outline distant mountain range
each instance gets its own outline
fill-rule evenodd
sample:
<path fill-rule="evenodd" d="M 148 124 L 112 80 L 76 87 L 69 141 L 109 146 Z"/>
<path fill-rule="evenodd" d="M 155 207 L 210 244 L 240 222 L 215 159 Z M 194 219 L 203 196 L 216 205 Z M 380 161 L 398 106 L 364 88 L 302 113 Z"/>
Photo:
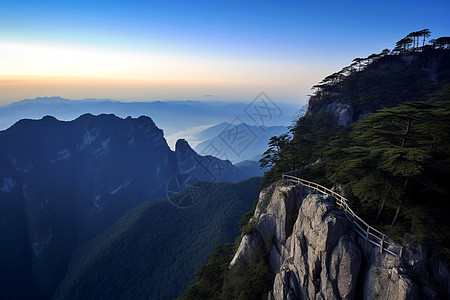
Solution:
<path fill-rule="evenodd" d="M 249 99 L 249 101 L 235 102 L 180 101 L 128 102 L 123 102 L 106 99 L 95 99 L 71 100 L 58 97 L 39 97 L 34 99 L 27 99 L 4 106 L 0 106 L 0 130 L 6 129 L 21 119 L 39 119 L 47 115 L 51 115 L 60 120 L 68 121 L 73 120 L 82 115 L 88 113 L 95 115 L 108 113 L 123 118 L 130 116 L 136 118 L 143 115 L 149 116 L 163 130 L 170 146 L 173 147 L 178 138 L 187 138 L 188 132 L 197 128 L 206 128 L 222 122 L 236 123 L 233 120 L 240 120 L 251 125 L 262 126 L 288 126 L 294 118 L 299 108 L 297 104 L 280 103 L 266 98 Z"/>
<path fill-rule="evenodd" d="M 266 150 L 268 146 L 269 139 L 273 136 L 277 136 L 288 131 L 287 126 L 259 126 L 242 123 L 233 124 L 224 122 L 215 126 L 208 128 L 196 135 L 197 139 L 203 141 L 193 149 L 197 152 L 204 155 L 212 155 L 223 159 L 227 159 L 234 163 L 248 160 L 253 161 L 258 161 Z"/>
<path fill-rule="evenodd" d="M 230 242 L 237 233 L 236 222 L 242 214 L 250 209 L 255 197 L 248 197 L 257 191 L 260 179 L 236 186 L 223 184 L 204 186 L 200 182 L 235 182 L 265 173 L 259 167 L 258 157 L 266 148 L 268 138 L 285 130 L 284 125 L 288 125 L 292 118 L 285 115 L 285 111 L 292 112 L 294 105 L 264 102 L 238 103 L 216 103 L 185 101 L 137 103 L 126 103 L 104 99 L 88 99 L 76 101 L 57 97 L 45 97 L 20 101 L 0 108 L 0 156 L 0 250 L 0 298 L 50 299 L 65 276 L 65 281 L 58 289 L 58 295 L 65 298 L 74 291 L 72 287 L 85 284 L 82 278 L 98 268 L 103 271 L 103 259 L 111 260 L 109 248 L 104 248 L 105 243 L 122 243 L 124 227 L 119 230 L 103 234 L 105 230 L 134 207 L 144 202 L 149 218 L 166 219 L 160 224 L 155 220 L 147 230 L 164 234 L 166 226 L 173 228 L 193 228 L 203 233 L 197 238 L 191 251 L 189 244 L 192 240 L 183 236 L 176 240 L 184 247 L 176 261 L 182 269 L 174 282 L 166 276 L 164 281 L 174 285 L 167 291 L 161 281 L 152 297 L 175 297 L 189 282 L 193 270 L 206 260 L 206 255 L 216 243 Z M 234 130 L 239 132 L 246 128 L 253 138 L 244 147 L 231 149 L 221 140 Z M 185 217 L 180 211 L 188 211 L 202 201 L 216 204 L 201 213 Z M 155 253 L 148 251 L 149 255 L 155 255 L 154 259 L 147 259 L 149 268 L 161 269 L 165 262 Z M 213 143 L 229 152 L 225 155 L 209 152 L 204 146 Z M 161 241 L 160 253 L 173 246 L 162 243 L 165 238 L 157 234 L 148 238 L 154 242 Z M 199 144 L 200 154 L 193 150 L 186 140 L 176 137 L 185 137 Z M 214 224 L 214 238 L 203 236 L 209 224 Z M 126 259 L 127 247 L 115 249 Z M 169 134 L 172 142 L 172 151 L 164 136 Z M 77 261 L 90 268 L 77 269 Z M 242 189 L 240 195 L 234 195 L 232 189 Z M 94 246 L 90 242 L 93 238 L 101 244 Z M 241 135 L 235 137 L 235 142 L 247 137 Z M 87 286 L 80 290 L 81 295 L 87 291 Z M 233 165 L 228 158 L 240 163 Z M 214 192 L 202 194 L 206 190 Z"/>
<path fill-rule="evenodd" d="M 94 116 L 87 114 L 69 122 L 64 122 L 48 116 L 40 120 L 21 120 L 5 131 L 0 131 L 0 222 L 1 226 L 0 245 L 0 295 L 13 295 L 15 291 L 38 295 L 49 298 L 65 273 L 73 251 L 76 247 L 101 233 L 129 210 L 144 201 L 164 200 L 175 208 L 187 208 L 195 204 L 199 190 L 191 186 L 199 181 L 239 181 L 251 175 L 244 165 L 238 168 L 228 161 L 209 156 L 199 156 L 184 139 L 178 141 L 173 152 L 169 147 L 161 131 L 149 117 L 130 118 L 122 119 L 113 115 Z M 192 195 L 188 197 L 177 197 L 178 193 L 187 188 Z"/>

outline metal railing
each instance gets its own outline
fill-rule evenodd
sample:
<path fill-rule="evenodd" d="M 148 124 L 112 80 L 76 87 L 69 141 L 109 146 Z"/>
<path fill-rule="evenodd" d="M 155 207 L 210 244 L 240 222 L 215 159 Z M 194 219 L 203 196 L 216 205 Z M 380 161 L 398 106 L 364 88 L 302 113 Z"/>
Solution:
<path fill-rule="evenodd" d="M 288 174 L 292 174 L 296 171 L 292 171 L 282 175 L 283 178 L 297 185 L 301 185 L 326 195 L 334 197 L 339 208 L 344 212 L 346 217 L 352 222 L 353 228 L 358 235 L 365 239 L 366 243 L 370 243 L 380 248 L 380 254 L 384 251 L 394 256 L 401 257 L 403 248 L 399 245 L 393 242 L 393 240 L 368 224 L 363 220 L 349 207 L 347 199 L 338 193 L 316 183 L 290 175 Z"/>

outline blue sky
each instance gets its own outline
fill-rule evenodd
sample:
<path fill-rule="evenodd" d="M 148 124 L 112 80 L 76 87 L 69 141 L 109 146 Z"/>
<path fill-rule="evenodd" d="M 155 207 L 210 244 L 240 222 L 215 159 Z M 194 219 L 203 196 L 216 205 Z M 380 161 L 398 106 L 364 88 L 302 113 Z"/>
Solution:
<path fill-rule="evenodd" d="M 27 97 L 60 95 L 68 98 L 107 97 L 120 100 L 137 100 L 202 99 L 203 95 L 216 95 L 218 100 L 248 100 L 263 90 L 274 98 L 287 102 L 305 102 L 311 86 L 327 75 L 350 63 L 352 59 L 393 47 L 397 41 L 412 31 L 430 28 L 433 38 L 450 35 L 450 1 L 377 1 L 328 1 L 120 1 L 40 1 L 0 0 L 0 91 L 0 103 L 12 102 Z"/>

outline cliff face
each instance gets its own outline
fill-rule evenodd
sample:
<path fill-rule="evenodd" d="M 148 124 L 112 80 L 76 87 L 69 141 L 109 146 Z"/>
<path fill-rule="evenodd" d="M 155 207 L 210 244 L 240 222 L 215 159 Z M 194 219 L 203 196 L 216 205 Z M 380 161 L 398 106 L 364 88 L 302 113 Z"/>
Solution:
<path fill-rule="evenodd" d="M 370 63 L 359 71 L 341 72 L 338 80 L 328 81 L 324 79 L 323 83 L 316 86 L 317 90 L 314 96 L 312 96 L 309 102 L 307 114 L 313 115 L 323 111 L 332 117 L 337 125 L 346 126 L 353 122 L 363 119 L 371 113 L 385 107 L 393 107 L 405 101 L 413 101 L 422 100 L 428 95 L 441 89 L 443 85 L 448 83 L 450 78 L 448 71 L 450 64 L 450 51 L 442 49 L 436 49 L 397 55 L 389 55 L 381 56 Z"/>
<path fill-rule="evenodd" d="M 52 117 L 45 117 L 40 120 L 21 120 L 5 131 L 0 131 L 0 246 L 0 298 L 5 290 L 7 295 L 35 285 L 37 290 L 26 291 L 30 298 L 36 298 L 37 293 L 48 299 L 65 271 L 73 249 L 101 233 L 129 210 L 144 201 L 166 199 L 196 181 L 235 181 L 244 179 L 244 175 L 228 161 L 196 154 L 185 141 L 178 141 L 176 151 L 171 151 L 164 138 L 163 133 L 149 117 L 130 118 L 122 119 L 112 115 L 95 116 L 87 114 L 69 122 L 59 121 Z M 180 182 L 180 178 L 191 178 L 190 182 Z"/>
<path fill-rule="evenodd" d="M 387 253 L 380 254 L 379 248 L 366 244 L 364 239 L 354 233 L 351 222 L 335 206 L 332 198 L 324 195 L 314 194 L 303 188 L 279 181 L 262 192 L 253 218 L 250 222 L 255 224 L 253 231 L 242 239 L 240 246 L 231 263 L 231 267 L 240 263 L 247 263 L 255 253 L 264 253 L 273 276 L 273 285 L 268 299 L 417 299 L 421 298 L 434 299 L 449 296 L 447 279 L 449 274 L 448 268 L 427 255 L 419 246 L 409 246 L 404 252 L 402 258 L 395 257 Z"/>

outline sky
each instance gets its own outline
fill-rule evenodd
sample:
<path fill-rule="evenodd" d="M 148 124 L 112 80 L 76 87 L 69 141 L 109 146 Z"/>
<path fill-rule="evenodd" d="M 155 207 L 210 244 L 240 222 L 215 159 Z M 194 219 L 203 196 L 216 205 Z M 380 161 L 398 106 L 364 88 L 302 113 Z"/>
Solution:
<path fill-rule="evenodd" d="M 183 100 L 226 101 L 250 101 L 262 91 L 276 101 L 302 104 L 306 102 L 311 87 L 326 76 L 350 64 L 353 58 L 367 56 L 387 48 L 392 49 L 397 41 L 413 31 L 429 28 L 433 38 L 450 35 L 450 1 L 301 1 L 169 1 L 96 1 L 0 0 L 0 105 L 28 98 L 48 96 L 59 96 L 70 99 L 103 98 L 125 101 Z"/>

